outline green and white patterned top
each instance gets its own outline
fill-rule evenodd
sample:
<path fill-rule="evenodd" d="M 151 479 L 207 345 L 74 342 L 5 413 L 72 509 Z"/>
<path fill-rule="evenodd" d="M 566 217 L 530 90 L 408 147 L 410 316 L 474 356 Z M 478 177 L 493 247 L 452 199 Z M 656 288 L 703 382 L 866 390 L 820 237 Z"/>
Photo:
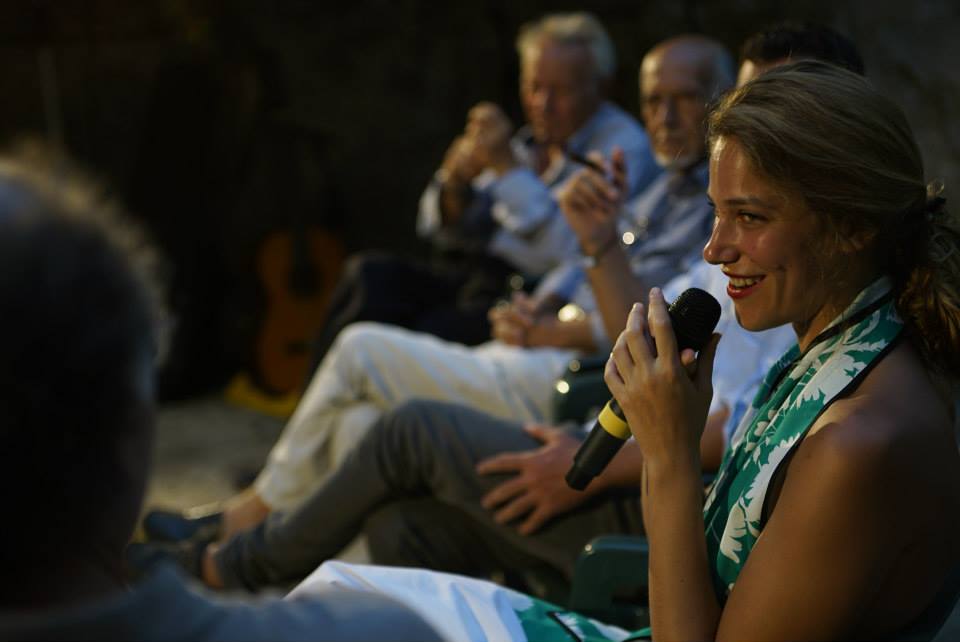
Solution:
<path fill-rule="evenodd" d="M 811 344 L 802 355 L 796 345 L 783 356 L 767 374 L 751 405 L 735 432 L 716 479 L 708 490 L 704 510 L 708 555 L 711 560 L 715 588 L 721 603 L 725 601 L 764 525 L 762 512 L 768 486 L 776 471 L 822 413 L 834 400 L 846 394 L 895 343 L 903 327 L 892 302 L 889 279 L 882 278 L 867 287 Z"/>

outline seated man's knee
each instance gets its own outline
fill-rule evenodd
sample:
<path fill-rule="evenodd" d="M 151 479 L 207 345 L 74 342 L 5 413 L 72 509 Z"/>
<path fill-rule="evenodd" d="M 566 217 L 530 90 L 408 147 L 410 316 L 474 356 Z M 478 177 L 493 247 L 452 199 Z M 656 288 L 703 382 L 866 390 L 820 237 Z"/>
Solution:
<path fill-rule="evenodd" d="M 416 544 L 417 537 L 412 532 L 415 526 L 410 523 L 404 502 L 392 502 L 381 507 L 367 517 L 364 528 L 372 563 L 399 566 L 420 566 L 421 547 Z"/>
<path fill-rule="evenodd" d="M 372 351 L 376 352 L 379 348 L 383 347 L 384 343 L 391 341 L 390 336 L 395 333 L 395 327 L 384 324 L 368 321 L 360 321 L 349 324 L 338 335 L 334 345 L 334 349 L 351 355 L 364 354 Z"/>
<path fill-rule="evenodd" d="M 372 563 L 396 566 L 410 566 L 470 574 L 481 574 L 484 568 L 482 560 L 486 558 L 481 542 L 472 534 L 473 529 L 457 509 L 431 497 L 423 497 L 395 501 L 381 506 L 367 518 L 364 528 Z"/>
<path fill-rule="evenodd" d="M 448 413 L 459 405 L 451 403 L 421 399 L 411 399 L 403 402 L 384 414 L 378 421 L 377 430 L 383 433 L 381 438 L 388 439 L 396 447 L 400 445 L 413 446 L 415 450 L 422 450 L 425 444 L 435 442 L 441 432 L 448 440 L 455 429 L 455 423 L 450 421 Z"/>

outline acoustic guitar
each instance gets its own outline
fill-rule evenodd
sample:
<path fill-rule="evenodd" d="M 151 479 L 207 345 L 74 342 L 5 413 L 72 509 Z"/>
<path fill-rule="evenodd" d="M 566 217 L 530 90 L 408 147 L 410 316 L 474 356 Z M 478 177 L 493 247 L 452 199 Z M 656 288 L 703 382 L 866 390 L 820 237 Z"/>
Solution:
<path fill-rule="evenodd" d="M 294 225 L 292 231 L 279 231 L 269 234 L 262 243 L 257 258 L 257 269 L 264 289 L 266 305 L 259 335 L 256 342 L 256 378 L 261 387 L 269 392 L 277 394 L 294 392 L 302 385 L 310 364 L 311 343 L 323 323 L 329 298 L 340 276 L 345 254 L 343 246 L 337 237 L 318 227 L 299 228 Z"/>

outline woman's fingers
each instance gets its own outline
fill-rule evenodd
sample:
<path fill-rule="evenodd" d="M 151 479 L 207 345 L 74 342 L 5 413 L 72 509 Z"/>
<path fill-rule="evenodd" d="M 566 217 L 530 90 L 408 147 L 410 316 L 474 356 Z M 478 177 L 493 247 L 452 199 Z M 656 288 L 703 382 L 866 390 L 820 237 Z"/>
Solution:
<path fill-rule="evenodd" d="M 613 357 L 613 353 L 612 351 L 604 369 L 604 380 L 611 392 L 616 394 L 619 389 L 623 389 L 624 381 L 614 358 Z"/>
<path fill-rule="evenodd" d="M 655 287 L 651 289 L 649 300 L 649 308 L 647 316 L 651 335 L 657 347 L 658 358 L 662 361 L 666 359 L 676 359 L 677 348 L 676 337 L 666 303 L 661 290 Z"/>
<path fill-rule="evenodd" d="M 678 353 L 677 340 L 665 299 L 659 288 L 652 288 L 648 308 L 637 302 L 631 310 L 624 330 L 616 341 L 604 374 L 605 381 L 614 393 L 614 386 L 629 386 L 639 375 L 645 377 L 657 371 L 667 374 L 681 368 L 692 381 L 701 389 L 710 382 L 719 335 L 715 334 L 699 353 L 688 347 Z"/>
<path fill-rule="evenodd" d="M 699 389 L 704 390 L 708 388 L 712 389 L 712 373 L 718 345 L 722 335 L 714 332 L 706 346 L 700 351 L 696 369 L 696 374 L 694 381 Z"/>
<path fill-rule="evenodd" d="M 628 347 L 633 363 L 645 371 L 649 368 L 651 362 L 655 355 L 647 337 L 647 318 L 645 306 L 640 303 L 635 303 L 628 316 L 626 327 L 623 336 Z"/>
<path fill-rule="evenodd" d="M 637 337 L 642 335 L 644 331 L 643 304 L 635 303 L 628 316 L 626 327 L 616 340 L 610 357 L 617 369 L 619 376 L 625 383 L 629 383 L 638 359 L 644 359 L 644 353 L 637 341 Z"/>
<path fill-rule="evenodd" d="M 684 348 L 680 354 L 680 361 L 686 372 L 689 378 L 693 379 L 697 371 L 697 361 L 696 352 L 690 348 Z"/>

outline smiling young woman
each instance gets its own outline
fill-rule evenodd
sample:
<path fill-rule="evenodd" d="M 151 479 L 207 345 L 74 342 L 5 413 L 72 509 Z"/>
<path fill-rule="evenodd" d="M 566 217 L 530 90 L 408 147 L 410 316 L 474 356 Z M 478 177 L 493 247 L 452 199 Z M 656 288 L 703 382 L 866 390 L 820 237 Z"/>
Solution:
<path fill-rule="evenodd" d="M 688 354 L 678 356 L 661 294 L 653 291 L 647 311 L 636 305 L 615 348 L 605 376 L 644 454 L 643 510 L 650 546 L 650 597 L 653 635 L 665 639 L 880 639 L 908 631 L 935 600 L 960 557 L 960 459 L 954 439 L 952 388 L 960 371 L 960 237 L 937 189 L 926 187 L 920 154 L 903 113 L 860 76 L 809 60 L 770 71 L 727 96 L 710 116 L 710 195 L 716 207 L 715 227 L 703 256 L 723 269 L 740 324 L 753 331 L 792 323 L 799 341 L 771 370 L 733 438 L 716 481 L 703 499 L 696 448 L 709 399 L 713 349 L 705 349 L 691 378 Z M 642 336 L 651 332 L 658 348 L 654 355 Z"/>
<path fill-rule="evenodd" d="M 758 331 L 790 323 L 796 330 L 801 348 L 852 299 L 855 294 L 872 280 L 867 274 L 857 279 L 828 280 L 825 275 L 839 272 L 832 265 L 845 259 L 845 252 L 821 256 L 810 249 L 822 246 L 824 227 L 807 206 L 800 194 L 780 189 L 756 171 L 736 138 L 720 136 L 712 144 L 710 165 L 711 173 L 710 193 L 715 209 L 715 226 L 704 253 L 708 261 L 720 265 L 729 280 L 727 293 L 734 301 L 738 320 L 745 329 Z"/>

